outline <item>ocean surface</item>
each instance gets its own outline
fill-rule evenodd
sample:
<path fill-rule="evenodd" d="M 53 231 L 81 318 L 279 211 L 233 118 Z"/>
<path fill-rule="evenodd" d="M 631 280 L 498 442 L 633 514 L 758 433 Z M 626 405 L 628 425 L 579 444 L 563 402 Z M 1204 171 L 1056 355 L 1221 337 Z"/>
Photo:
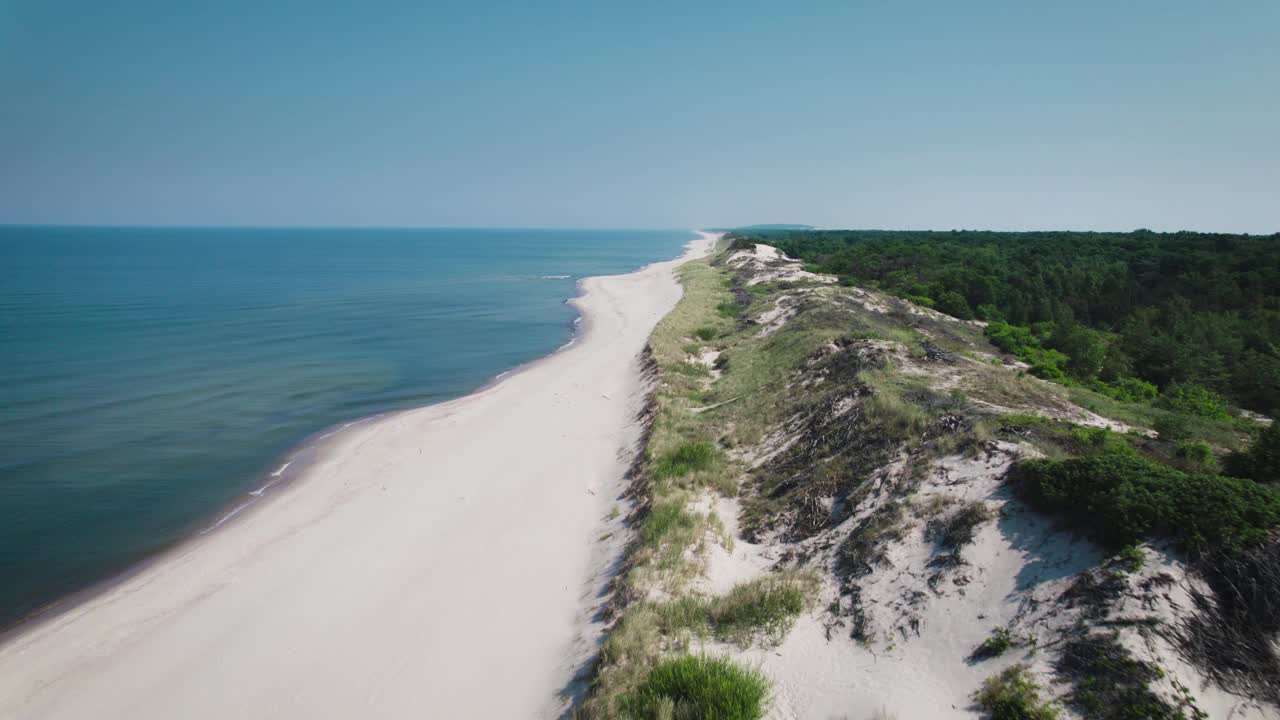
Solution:
<path fill-rule="evenodd" d="M 0 226 L 0 626 L 8 625 L 53 600 L 102 580 L 186 536 L 208 530 L 269 481 L 291 448 L 327 428 L 381 412 L 433 403 L 467 394 L 502 372 L 571 342 L 575 312 L 566 302 L 583 276 L 628 272 L 650 262 L 676 257 L 693 235 L 686 231 L 59 228 Z"/>

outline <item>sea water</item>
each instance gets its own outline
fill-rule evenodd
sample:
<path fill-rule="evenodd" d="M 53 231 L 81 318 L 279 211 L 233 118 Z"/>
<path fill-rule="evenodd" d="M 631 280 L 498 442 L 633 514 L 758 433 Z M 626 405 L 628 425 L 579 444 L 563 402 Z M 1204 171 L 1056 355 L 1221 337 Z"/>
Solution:
<path fill-rule="evenodd" d="M 103 579 L 190 534 L 206 531 L 284 472 L 289 448 L 325 429 L 385 411 L 424 405 L 464 395 L 502 372 L 571 342 L 575 311 L 565 303 L 583 276 L 629 272 L 647 263 L 676 257 L 693 235 L 687 231 L 67 228 L 0 226 L 0 627 L 62 596 Z"/>

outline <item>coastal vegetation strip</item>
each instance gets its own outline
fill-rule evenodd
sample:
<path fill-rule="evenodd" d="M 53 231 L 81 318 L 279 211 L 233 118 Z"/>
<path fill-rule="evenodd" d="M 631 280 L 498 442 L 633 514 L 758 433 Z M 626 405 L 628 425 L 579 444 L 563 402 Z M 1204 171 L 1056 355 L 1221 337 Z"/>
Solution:
<path fill-rule="evenodd" d="M 997 620 L 958 662 L 1006 664 L 986 685 L 969 685 L 975 707 L 991 714 L 1008 702 L 1026 717 L 1055 717 L 1105 703 L 1121 712 L 1158 708 L 1160 717 L 1200 717 L 1187 685 L 1130 647 L 1139 635 L 1187 659 L 1217 686 L 1259 702 L 1275 702 L 1277 611 L 1266 599 L 1280 592 L 1277 492 L 1272 484 L 1280 433 L 1205 386 L 1184 382 L 1126 395 L 1115 388 L 1147 381 L 1135 374 L 1114 379 L 1043 377 L 990 334 L 992 324 L 951 317 L 920 298 L 840 283 L 740 235 L 727 252 L 681 268 L 685 297 L 653 333 L 649 349 L 654 386 L 645 451 L 635 470 L 635 542 L 614 589 L 615 624 L 604 645 L 591 694 L 578 711 L 584 717 L 657 717 L 694 699 L 681 695 L 639 705 L 633 700 L 668 662 L 682 661 L 682 673 L 718 673 L 751 647 L 783 643 L 798 617 L 820 618 L 830 642 L 850 637 L 849 652 L 887 651 L 921 631 L 929 602 L 956 603 L 1012 517 L 1034 509 L 1031 530 L 1050 538 L 1059 517 L 1099 544 L 1082 544 L 1078 557 L 1106 560 L 1058 583 L 1060 614 L 1028 595 L 1029 609 Z M 1163 608 L 1157 594 L 1177 581 L 1188 586 L 1194 611 L 1179 621 L 1168 609 L 1137 618 L 1124 612 L 1128 598 Z M 1108 680 L 1094 670 L 1112 662 L 1136 668 L 1129 691 L 1106 694 L 1089 689 Z M 732 587 L 717 580 L 739 556 L 756 558 L 754 566 L 735 566 Z M 883 615 L 892 606 L 907 608 L 895 618 Z M 695 659 L 718 658 L 715 670 Z M 1005 654 L 1028 668 L 1009 667 Z"/>
<path fill-rule="evenodd" d="M 1138 230 L 1130 233 L 1041 232 L 756 231 L 745 239 L 768 243 L 850 283 L 876 288 L 960 319 L 986 321 L 988 336 L 995 345 L 1030 364 L 1032 373 L 1047 379 L 1081 385 L 1121 400 L 1159 400 L 1156 404 L 1193 415 L 1226 418 L 1224 398 L 1243 408 L 1271 414 L 1280 404 L 1280 237 Z"/>
<path fill-rule="evenodd" d="M 724 659 L 690 654 L 695 642 L 707 636 L 745 644 L 778 636 L 807 603 L 813 577 L 797 574 L 746 582 L 720 597 L 689 593 L 689 588 L 702 571 L 708 543 L 732 544 L 733 538 L 723 533 L 723 522 L 714 510 L 702 509 L 704 497 L 737 495 L 736 481 L 721 443 L 714 414 L 694 412 L 706 404 L 707 384 L 716 368 L 699 360 L 706 343 L 735 325 L 716 308 L 732 299 L 719 272 L 705 260 L 686 263 L 679 271 L 685 290 L 683 298 L 654 331 L 649 347 L 654 384 L 645 452 L 635 471 L 636 539 L 628 553 L 626 569 L 614 588 L 618 617 L 602 649 L 593 690 L 578 712 L 584 718 L 659 717 L 673 706 L 698 708 L 677 716 L 754 718 L 762 715 L 768 682 L 758 673 Z"/>

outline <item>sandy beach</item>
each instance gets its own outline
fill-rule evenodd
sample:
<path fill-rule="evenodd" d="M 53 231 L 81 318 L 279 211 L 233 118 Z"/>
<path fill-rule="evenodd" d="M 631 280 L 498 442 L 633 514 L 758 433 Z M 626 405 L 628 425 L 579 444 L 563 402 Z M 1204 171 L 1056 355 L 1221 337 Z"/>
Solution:
<path fill-rule="evenodd" d="M 554 716 L 564 708 L 560 693 L 593 645 L 590 620 L 605 569 L 620 545 L 599 540 L 612 527 L 641 393 L 636 358 L 656 322 L 672 308 L 682 292 L 672 273 L 679 260 L 649 265 L 632 274 L 585 279 L 575 303 L 583 315 L 582 332 L 572 345 L 468 397 L 352 426 L 329 439 L 309 466 L 285 488 L 217 531 L 193 540 L 87 601 L 22 630 L 0 647 L 0 718 L 389 718 Z M 704 232 L 685 258 L 707 252 L 716 236 Z"/>

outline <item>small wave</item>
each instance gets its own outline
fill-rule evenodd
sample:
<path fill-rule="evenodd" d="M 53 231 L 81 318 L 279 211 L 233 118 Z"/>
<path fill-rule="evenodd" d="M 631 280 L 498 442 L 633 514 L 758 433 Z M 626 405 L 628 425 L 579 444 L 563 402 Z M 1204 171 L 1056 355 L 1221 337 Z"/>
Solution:
<path fill-rule="evenodd" d="M 285 470 L 292 464 L 292 461 L 287 461 L 275 471 L 271 473 L 271 477 L 276 478 L 282 475 Z"/>
<path fill-rule="evenodd" d="M 570 279 L 571 275 L 564 274 L 566 275 L 547 275 L 537 276 L 541 279 L 550 280 L 555 280 Z"/>
<path fill-rule="evenodd" d="M 262 495 L 263 493 L 277 482 L 276 480 L 271 480 L 259 488 L 255 490 L 249 492 L 250 495 L 257 497 Z"/>
<path fill-rule="evenodd" d="M 248 501 L 238 506 L 223 516 L 212 526 L 205 530 L 202 534 L 210 532 L 216 529 L 231 519 L 245 509 L 251 505 L 253 501 Z"/>

